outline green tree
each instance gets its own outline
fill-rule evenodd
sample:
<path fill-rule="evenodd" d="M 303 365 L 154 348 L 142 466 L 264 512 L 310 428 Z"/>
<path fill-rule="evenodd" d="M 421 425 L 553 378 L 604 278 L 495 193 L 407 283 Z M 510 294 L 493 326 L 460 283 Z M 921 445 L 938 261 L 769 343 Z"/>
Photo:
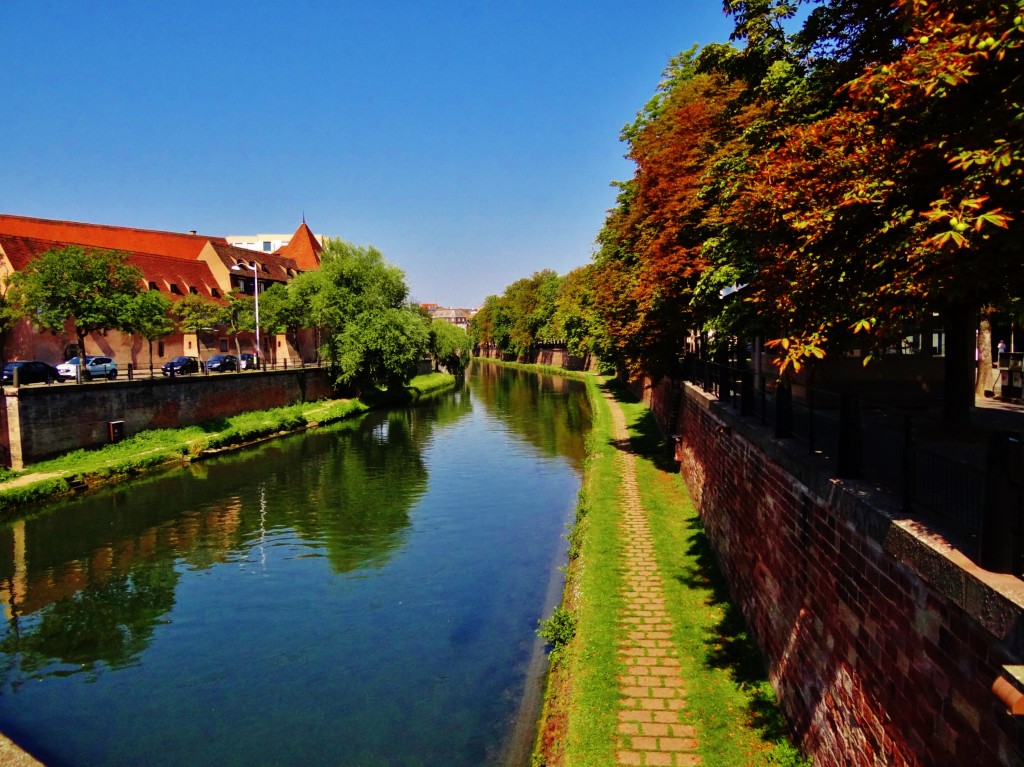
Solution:
<path fill-rule="evenodd" d="M 76 245 L 52 248 L 29 262 L 24 269 L 14 273 L 10 278 L 9 300 L 19 314 L 29 318 L 36 327 L 56 333 L 63 332 L 69 320 L 73 321 L 80 357 L 84 365 L 85 341 L 88 334 L 130 329 L 129 310 L 132 300 L 140 293 L 143 276 L 141 270 L 127 262 L 128 254 L 101 250 L 89 250 Z"/>
<path fill-rule="evenodd" d="M 376 248 L 359 246 L 333 239 L 322 252 L 320 269 L 299 274 L 289 286 L 289 292 L 296 301 L 294 311 L 318 329 L 320 336 L 320 356 L 331 368 L 339 385 L 351 386 L 360 392 L 371 386 L 392 386 L 407 382 L 415 373 L 417 364 L 427 353 L 428 331 L 416 309 L 407 302 L 408 290 L 401 270 L 387 262 Z"/>
<path fill-rule="evenodd" d="M 228 331 L 233 336 L 237 355 L 241 359 L 241 342 L 239 336 L 239 332 L 251 332 L 255 330 L 255 310 L 253 297 L 233 291 L 227 296 L 227 303 L 221 308 L 217 323 L 226 327 Z"/>
<path fill-rule="evenodd" d="M 22 317 L 22 314 L 17 306 L 13 305 L 9 298 L 9 284 L 5 282 L 3 291 L 0 295 L 0 363 L 4 364 L 7 362 L 6 351 L 6 344 L 9 332 Z"/>
<path fill-rule="evenodd" d="M 149 363 L 150 375 L 153 371 L 153 342 L 165 337 L 174 331 L 175 325 L 171 315 L 173 302 L 157 290 L 139 292 L 131 301 L 128 307 L 127 324 L 130 332 L 140 336 L 148 342 Z"/>
<path fill-rule="evenodd" d="M 218 325 L 223 316 L 223 311 L 221 306 L 198 295 L 190 293 L 174 305 L 173 313 L 177 320 L 179 327 L 185 332 L 195 333 L 197 340 L 197 355 L 202 363 L 202 345 L 200 338 L 203 331 L 210 331 Z"/>
<path fill-rule="evenodd" d="M 470 358 L 472 349 L 472 342 L 467 331 L 444 320 L 438 319 L 432 322 L 429 329 L 429 351 L 434 363 L 435 371 L 443 366 L 454 375 L 458 375 L 463 372 Z"/>
<path fill-rule="evenodd" d="M 607 337 L 598 310 L 595 281 L 596 265 L 590 264 L 571 271 L 562 278 L 555 301 L 555 311 L 553 323 L 557 335 L 565 341 L 570 354 L 585 358 L 590 356 L 605 357 L 607 350 Z"/>

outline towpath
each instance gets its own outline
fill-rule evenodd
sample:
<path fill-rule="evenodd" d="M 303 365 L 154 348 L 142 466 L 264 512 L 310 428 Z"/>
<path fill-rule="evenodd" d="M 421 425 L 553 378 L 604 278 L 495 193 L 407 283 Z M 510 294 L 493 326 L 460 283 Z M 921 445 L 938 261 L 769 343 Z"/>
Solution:
<path fill-rule="evenodd" d="M 684 722 L 683 714 L 686 706 L 686 687 L 672 640 L 672 622 L 666 610 L 662 579 L 656 561 L 647 517 L 641 503 L 637 480 L 636 456 L 631 452 L 623 413 L 617 402 L 606 392 L 613 419 L 613 435 L 619 449 L 617 455 L 621 465 L 621 491 L 624 570 L 623 605 L 617 652 L 627 671 L 619 677 L 620 705 L 618 721 L 617 765 L 688 767 L 701 764 L 693 728 Z"/>

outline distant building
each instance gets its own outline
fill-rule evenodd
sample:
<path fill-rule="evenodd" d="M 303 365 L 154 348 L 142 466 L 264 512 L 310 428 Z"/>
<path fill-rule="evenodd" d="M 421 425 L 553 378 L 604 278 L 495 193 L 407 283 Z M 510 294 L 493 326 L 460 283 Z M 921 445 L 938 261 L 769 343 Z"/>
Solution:
<path fill-rule="evenodd" d="M 129 263 L 143 271 L 143 289 L 162 292 L 174 302 L 195 293 L 215 303 L 224 303 L 230 291 L 251 295 L 258 289 L 261 293 L 273 283 L 284 284 L 300 272 L 318 268 L 322 245 L 304 222 L 275 252 L 258 254 L 230 244 L 225 237 L 139 229 L 0 214 L 0 277 L 9 275 L 48 250 L 69 245 L 125 252 Z M 78 352 L 73 326 L 69 321 L 63 334 L 37 333 L 26 320 L 11 329 L 5 351 L 9 359 L 20 358 L 59 362 Z M 232 351 L 236 340 L 223 328 L 213 328 L 201 334 L 173 333 L 156 345 L 156 358 Z M 123 366 L 130 363 L 137 367 L 148 365 L 148 348 L 141 338 L 113 331 L 105 335 L 91 334 L 86 343 L 86 353 L 112 356 Z M 292 362 L 315 358 L 316 352 L 310 341 L 283 336 L 262 339 L 261 355 L 268 360 L 288 359 Z M 251 347 L 253 334 L 242 333 L 239 338 Z"/>
<path fill-rule="evenodd" d="M 253 235 L 228 235 L 224 239 L 232 246 L 268 253 L 275 253 L 289 246 L 296 234 L 257 234 Z M 328 239 L 325 235 L 309 233 L 316 240 L 321 249 L 326 244 Z"/>
<path fill-rule="evenodd" d="M 477 311 L 476 309 L 453 308 L 438 307 L 436 304 L 422 304 L 423 307 L 428 309 L 433 319 L 440 319 L 468 331 L 470 321 Z M 428 307 L 434 307 L 432 310 Z"/>

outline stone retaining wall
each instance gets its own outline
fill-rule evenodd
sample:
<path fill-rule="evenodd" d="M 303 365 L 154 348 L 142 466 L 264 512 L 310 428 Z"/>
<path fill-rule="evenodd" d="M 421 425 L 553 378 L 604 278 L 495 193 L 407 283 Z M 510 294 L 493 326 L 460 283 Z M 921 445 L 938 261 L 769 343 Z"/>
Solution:
<path fill-rule="evenodd" d="M 1023 765 L 1024 717 L 1013 717 L 991 691 L 1004 666 L 1024 661 L 1024 585 L 1019 578 L 982 571 L 920 522 L 900 513 L 895 503 L 866 484 L 832 479 L 826 467 L 767 432 L 755 419 L 743 419 L 695 387 L 665 382 L 642 390 L 644 399 L 669 433 L 678 435 L 677 458 L 737 603 L 760 644 L 781 703 L 799 742 L 817 765 Z"/>
<path fill-rule="evenodd" d="M 180 427 L 247 411 L 265 409 L 333 397 L 333 391 L 326 372 L 318 368 L 298 368 L 281 371 L 259 371 L 231 374 L 77 384 L 69 383 L 3 389 L 4 406 L 0 412 L 0 445 L 6 465 L 19 470 L 24 465 L 78 449 L 98 447 L 110 442 L 110 423 L 122 422 L 125 437 L 147 429 Z"/>

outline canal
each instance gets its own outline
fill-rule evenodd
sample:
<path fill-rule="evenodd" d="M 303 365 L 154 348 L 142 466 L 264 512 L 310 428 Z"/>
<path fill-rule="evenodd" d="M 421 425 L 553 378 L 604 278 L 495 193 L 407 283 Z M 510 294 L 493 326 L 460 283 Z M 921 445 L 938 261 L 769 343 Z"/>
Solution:
<path fill-rule="evenodd" d="M 560 597 L 568 525 L 575 507 L 590 416 L 585 390 L 578 382 L 477 365 L 464 386 L 410 409 L 384 413 L 275 441 L 52 506 L 0 529 L 0 595 L 6 615 L 0 638 L 0 729 L 47 765 L 390 765 L 394 766 L 527 765 L 545 662 L 535 628 Z"/>

